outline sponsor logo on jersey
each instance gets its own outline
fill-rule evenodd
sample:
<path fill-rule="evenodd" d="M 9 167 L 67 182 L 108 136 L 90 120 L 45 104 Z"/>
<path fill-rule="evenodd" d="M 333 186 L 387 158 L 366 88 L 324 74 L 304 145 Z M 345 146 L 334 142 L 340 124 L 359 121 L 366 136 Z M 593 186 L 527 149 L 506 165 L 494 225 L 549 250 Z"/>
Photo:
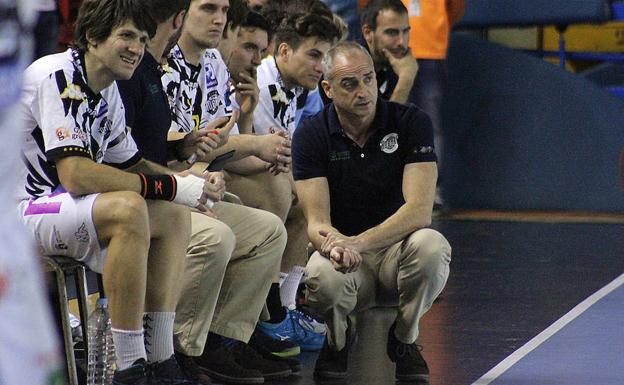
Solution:
<path fill-rule="evenodd" d="M 214 68 L 211 63 L 206 63 L 205 67 L 206 85 L 207 88 L 216 87 L 218 84 L 218 82 Z"/>
<path fill-rule="evenodd" d="M 63 141 L 70 138 L 70 133 L 68 129 L 63 127 L 60 127 L 55 130 L 55 133 L 56 137 L 59 141 Z"/>
<path fill-rule="evenodd" d="M 81 87 L 75 84 L 71 83 L 64 89 L 64 90 L 60 95 L 62 99 L 68 99 L 80 101 L 84 100 L 86 96 L 84 92 L 82 92 Z"/>

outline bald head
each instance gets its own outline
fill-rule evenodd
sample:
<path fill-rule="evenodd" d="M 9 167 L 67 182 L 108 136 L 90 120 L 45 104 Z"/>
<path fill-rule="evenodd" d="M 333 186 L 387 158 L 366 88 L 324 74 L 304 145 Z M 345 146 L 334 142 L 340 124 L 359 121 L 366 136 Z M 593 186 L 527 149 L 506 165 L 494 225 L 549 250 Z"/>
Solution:
<path fill-rule="evenodd" d="M 335 76 L 335 68 L 337 64 L 350 64 L 344 61 L 365 64 L 371 63 L 370 64 L 374 69 L 372 59 L 368 51 L 359 44 L 349 41 L 343 41 L 345 42 L 340 42 L 330 49 L 326 54 L 323 61 L 324 74 L 324 78 L 331 81 Z M 353 58 L 356 60 L 344 60 Z"/>

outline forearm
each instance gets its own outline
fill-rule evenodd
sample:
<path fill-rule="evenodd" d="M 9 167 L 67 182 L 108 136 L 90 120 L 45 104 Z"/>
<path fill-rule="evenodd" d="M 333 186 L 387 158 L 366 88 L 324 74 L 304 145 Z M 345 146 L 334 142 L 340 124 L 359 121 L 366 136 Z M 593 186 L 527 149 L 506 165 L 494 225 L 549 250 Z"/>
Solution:
<path fill-rule="evenodd" d="M 228 163 L 225 167 L 226 171 L 230 171 L 231 172 L 242 175 L 251 175 L 260 173 L 268 170 L 269 163 L 266 162 L 254 156 L 250 156 L 243 159 L 236 161 Z"/>
<path fill-rule="evenodd" d="M 408 100 L 413 84 L 414 79 L 408 80 L 410 79 L 403 78 L 402 80 L 400 77 L 395 87 L 391 96 L 390 101 L 401 103 L 406 103 Z"/>
<path fill-rule="evenodd" d="M 227 143 L 209 153 L 204 157 L 201 160 L 205 162 L 210 162 L 216 157 L 232 150 L 236 150 L 231 160 L 234 161 L 239 160 L 252 155 L 256 155 L 254 140 L 256 139 L 255 135 L 248 135 L 244 134 L 242 135 L 235 135 L 229 136 Z"/>
<path fill-rule="evenodd" d="M 359 252 L 386 247 L 396 243 L 404 239 L 412 233 L 419 229 L 427 227 L 431 224 L 431 207 L 424 204 L 406 203 L 392 215 L 380 224 L 356 236 L 354 240 L 359 246 Z"/>
<path fill-rule="evenodd" d="M 103 164 L 99 164 L 87 158 L 83 158 L 75 159 L 67 158 L 57 161 L 57 168 L 59 171 L 59 178 L 62 185 L 69 193 L 76 195 L 85 195 L 99 193 L 118 191 L 132 191 L 140 193 L 142 184 L 138 175 L 118 169 L 114 167 Z"/>
<path fill-rule="evenodd" d="M 168 168 L 147 160 L 143 159 L 133 166 L 125 170 L 130 173 L 142 173 L 150 175 L 155 175 L 159 174 L 170 175 L 174 173 L 174 171 Z"/>
<path fill-rule="evenodd" d="M 240 135 L 241 134 L 252 134 L 253 117 L 253 113 L 241 113 L 237 122 Z"/>

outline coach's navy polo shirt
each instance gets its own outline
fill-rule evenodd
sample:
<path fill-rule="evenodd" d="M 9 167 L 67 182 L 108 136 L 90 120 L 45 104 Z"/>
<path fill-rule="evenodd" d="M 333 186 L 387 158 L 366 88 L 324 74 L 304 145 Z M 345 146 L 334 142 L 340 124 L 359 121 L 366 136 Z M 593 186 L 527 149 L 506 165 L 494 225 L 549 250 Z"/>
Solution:
<path fill-rule="evenodd" d="M 412 105 L 404 105 L 378 99 L 376 115 L 372 127 L 377 128 L 362 149 L 345 135 L 339 121 L 333 104 L 329 104 L 315 116 L 302 122 L 295 132 L 292 145 L 293 157 L 293 171 L 295 180 L 326 177 L 329 185 L 332 225 L 345 235 L 355 235 L 379 224 L 397 211 L 404 202 L 402 190 L 403 171 L 406 164 L 418 162 L 435 162 L 436 158 L 433 147 L 433 134 L 431 121 L 423 111 Z"/>
<path fill-rule="evenodd" d="M 160 65 L 150 53 L 145 51 L 144 57 L 134 73 L 131 79 L 117 82 L 120 93 L 125 107 L 126 123 L 131 129 L 131 135 L 135 141 L 140 152 L 144 158 L 162 165 L 167 166 L 167 135 L 172 119 L 168 99 L 162 87 L 161 77 L 162 72 Z"/>

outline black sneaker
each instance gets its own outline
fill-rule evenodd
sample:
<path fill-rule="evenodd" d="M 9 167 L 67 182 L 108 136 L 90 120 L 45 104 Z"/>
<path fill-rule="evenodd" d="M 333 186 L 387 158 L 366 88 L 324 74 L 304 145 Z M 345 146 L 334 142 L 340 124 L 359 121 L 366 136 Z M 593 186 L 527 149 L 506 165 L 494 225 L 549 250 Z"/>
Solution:
<path fill-rule="evenodd" d="M 177 352 L 175 354 L 176 359 L 182 370 L 182 371 L 186 373 L 188 377 L 203 385 L 211 385 L 212 383 L 209 376 L 204 373 L 194 360 L 193 357 L 187 356 L 181 353 Z"/>
<path fill-rule="evenodd" d="M 394 332 L 395 328 L 394 323 L 388 332 L 387 353 L 392 362 L 396 362 L 396 372 L 395 376 L 398 381 L 407 382 L 423 385 L 429 385 L 429 370 L 426 362 L 420 353 L 422 346 L 415 344 L 406 344 L 399 341 L 395 336 Z"/>
<path fill-rule="evenodd" d="M 204 373 L 213 379 L 219 381 L 236 384 L 257 384 L 264 383 L 264 378 L 260 371 L 247 368 L 240 365 L 236 362 L 231 348 L 223 346 L 219 346 L 218 348 L 210 350 L 205 348 L 201 356 L 195 357 L 194 361 Z"/>
<path fill-rule="evenodd" d="M 285 378 L 291 375 L 292 371 L 287 363 L 283 362 L 278 362 L 274 360 L 269 360 L 264 358 L 257 352 L 247 344 L 238 341 L 232 348 L 235 359 L 238 364 L 246 368 L 257 370 L 261 373 L 265 381 L 276 379 Z"/>
<path fill-rule="evenodd" d="M 152 363 L 149 364 L 150 377 L 154 380 L 158 381 L 158 383 L 165 385 L 202 385 L 193 376 L 184 372 L 177 361 L 175 355 L 173 355 L 168 359 L 162 362 Z"/>
<path fill-rule="evenodd" d="M 301 350 L 299 345 L 291 341 L 285 340 L 273 339 L 257 327 L 256 327 L 249 341 L 248 345 L 259 351 L 259 347 L 267 350 L 273 354 L 280 357 L 292 357 L 300 354 Z"/>
<path fill-rule="evenodd" d="M 349 343 L 342 350 L 338 351 L 334 350 L 334 348 L 330 347 L 326 338 L 316 361 L 314 372 L 314 377 L 318 379 L 337 379 L 341 380 L 347 378 L 348 353 L 349 349 Z"/>
<path fill-rule="evenodd" d="M 112 385 L 148 385 L 148 378 L 147 365 L 146 360 L 142 358 L 135 361 L 132 366 L 123 370 L 118 370 L 114 372 L 113 378 Z"/>
<path fill-rule="evenodd" d="M 301 371 L 302 367 L 300 360 L 295 358 L 278 356 L 271 352 L 267 349 L 261 345 L 256 345 L 254 346 L 248 345 L 258 353 L 265 359 L 270 361 L 281 362 L 287 364 L 293 373 L 297 373 Z"/>

